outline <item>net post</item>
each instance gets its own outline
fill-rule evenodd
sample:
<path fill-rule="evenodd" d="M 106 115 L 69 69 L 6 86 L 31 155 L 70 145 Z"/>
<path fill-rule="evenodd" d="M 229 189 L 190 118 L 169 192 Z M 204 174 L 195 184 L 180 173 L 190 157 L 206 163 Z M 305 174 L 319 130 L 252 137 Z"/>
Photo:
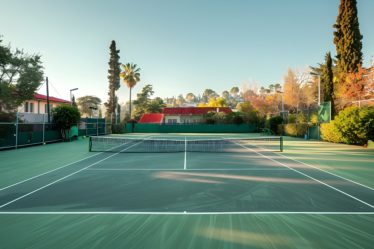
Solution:
<path fill-rule="evenodd" d="M 283 136 L 280 136 L 280 152 L 283 152 Z"/>
<path fill-rule="evenodd" d="M 90 135 L 89 140 L 89 152 L 92 152 L 92 138 Z"/>

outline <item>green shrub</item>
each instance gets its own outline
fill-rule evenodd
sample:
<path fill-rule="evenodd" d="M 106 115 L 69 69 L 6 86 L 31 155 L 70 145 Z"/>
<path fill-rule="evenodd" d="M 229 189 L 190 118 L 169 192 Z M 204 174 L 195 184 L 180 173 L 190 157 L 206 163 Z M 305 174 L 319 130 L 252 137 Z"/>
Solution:
<path fill-rule="evenodd" d="M 297 124 L 293 123 L 295 124 L 288 124 L 284 125 L 284 131 L 286 135 L 291 136 L 298 137 L 302 137 L 306 134 L 308 129 L 308 125 L 307 123 Z"/>
<path fill-rule="evenodd" d="M 342 135 L 341 133 L 337 128 L 335 124 L 335 121 L 331 121 L 330 123 L 324 123 L 320 125 L 320 130 L 321 138 L 326 141 L 336 143 L 341 143 L 342 141 Z"/>
<path fill-rule="evenodd" d="M 296 123 L 296 114 L 290 114 L 289 113 L 287 122 L 290 123 Z"/>
<path fill-rule="evenodd" d="M 68 105 L 62 105 L 57 107 L 52 110 L 53 120 L 53 122 L 57 124 L 61 130 L 61 134 L 63 139 L 66 140 L 69 138 L 71 126 L 76 125 L 80 120 L 80 113 L 76 107 Z"/>
<path fill-rule="evenodd" d="M 126 125 L 123 123 L 119 123 L 121 124 L 113 124 L 111 128 L 113 134 L 122 134 L 126 132 Z"/>
<path fill-rule="evenodd" d="M 318 114 L 317 113 L 313 113 L 313 115 L 312 113 L 309 119 L 309 122 L 313 124 L 314 125 L 316 125 L 318 122 Z"/>
<path fill-rule="evenodd" d="M 281 116 L 274 116 L 270 118 L 266 121 L 266 128 L 270 129 L 274 134 L 280 134 L 281 132 L 282 131 L 278 129 L 278 127 L 281 123 L 282 125 L 283 120 Z"/>
<path fill-rule="evenodd" d="M 362 145 L 367 143 L 368 140 L 374 140 L 374 107 L 365 107 L 361 108 L 355 107 L 349 107 L 339 112 L 335 119 L 335 120 L 327 124 L 321 124 L 321 135 L 322 139 L 328 141 L 338 143 L 342 143 Z"/>
<path fill-rule="evenodd" d="M 365 144 L 370 138 L 370 140 L 374 139 L 374 107 L 365 107 L 361 108 L 355 107 L 348 107 L 340 112 L 336 118 L 334 123 L 337 129 L 342 135 L 342 143 L 362 145 Z"/>
<path fill-rule="evenodd" d="M 296 115 L 296 123 L 302 124 L 307 122 L 307 119 L 305 115 L 301 112 L 297 114 Z"/>
<path fill-rule="evenodd" d="M 243 123 L 244 123 L 244 121 L 243 114 L 240 112 L 232 112 L 226 115 L 226 123 L 231 124 L 235 124 L 239 125 Z"/>

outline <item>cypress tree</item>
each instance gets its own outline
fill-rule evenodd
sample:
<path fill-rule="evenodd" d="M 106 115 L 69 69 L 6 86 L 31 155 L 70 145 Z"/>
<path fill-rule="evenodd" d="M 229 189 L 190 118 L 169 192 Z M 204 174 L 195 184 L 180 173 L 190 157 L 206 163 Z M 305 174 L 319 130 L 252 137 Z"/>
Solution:
<path fill-rule="evenodd" d="M 359 29 L 359 25 L 357 7 L 357 0 L 340 0 L 339 11 L 336 22 L 334 26 L 336 30 L 334 33 L 334 43 L 336 46 L 338 71 L 341 73 L 348 73 L 357 72 L 358 66 L 362 64 L 362 36 Z"/>
<path fill-rule="evenodd" d="M 326 102 L 330 101 L 331 103 L 331 110 L 332 116 L 334 113 L 334 86 L 333 63 L 330 52 L 328 52 L 325 57 L 325 64 L 320 68 L 322 68 L 321 77 L 321 85 L 323 93 L 323 101 Z"/>
<path fill-rule="evenodd" d="M 115 92 L 120 88 L 120 66 L 119 57 L 120 59 L 119 52 L 121 51 L 116 49 L 116 43 L 114 40 L 111 42 L 110 49 L 110 53 L 109 68 L 108 73 L 109 87 L 108 96 L 109 96 L 108 100 L 105 104 L 106 108 L 106 115 L 107 119 L 110 119 L 112 124 L 114 124 L 116 120 L 115 119 L 115 114 L 118 103 L 118 99 Z"/>

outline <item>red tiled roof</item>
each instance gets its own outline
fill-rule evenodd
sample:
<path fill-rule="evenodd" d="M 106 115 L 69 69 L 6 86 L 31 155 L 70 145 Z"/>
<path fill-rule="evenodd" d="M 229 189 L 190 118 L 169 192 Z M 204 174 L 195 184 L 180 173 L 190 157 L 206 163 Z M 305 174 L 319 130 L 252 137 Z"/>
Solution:
<path fill-rule="evenodd" d="M 50 96 L 49 95 L 49 99 L 51 102 L 64 103 L 69 103 L 71 102 L 63 99 L 62 99 Z M 34 99 L 39 100 L 47 100 L 47 96 L 45 95 L 40 94 L 36 93 L 34 95 Z"/>
<path fill-rule="evenodd" d="M 143 114 L 143 115 L 139 121 L 139 123 L 157 123 L 159 124 L 163 122 L 164 114 L 160 113 L 145 113 L 147 114 Z"/>
<path fill-rule="evenodd" d="M 227 107 L 166 107 L 163 109 L 163 113 L 166 115 L 203 115 L 208 113 L 209 112 L 223 112 L 227 114 L 232 112 L 231 108 Z"/>

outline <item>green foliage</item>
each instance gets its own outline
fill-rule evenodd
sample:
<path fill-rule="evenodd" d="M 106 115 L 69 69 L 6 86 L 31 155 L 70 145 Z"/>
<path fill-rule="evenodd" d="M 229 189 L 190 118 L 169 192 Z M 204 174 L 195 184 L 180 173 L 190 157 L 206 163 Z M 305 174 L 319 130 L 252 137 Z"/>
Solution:
<path fill-rule="evenodd" d="M 342 135 L 340 131 L 336 126 L 335 123 L 335 121 L 331 121 L 330 123 L 324 123 L 320 125 L 320 130 L 321 138 L 326 141 L 336 143 L 341 143 L 342 141 Z"/>
<path fill-rule="evenodd" d="M 333 142 L 342 143 L 362 145 L 366 143 L 369 140 L 374 140 L 374 107 L 365 107 L 361 108 L 353 107 L 348 107 L 340 112 L 336 117 L 334 121 L 329 124 L 325 124 L 321 125 L 321 135 L 324 140 Z"/>
<path fill-rule="evenodd" d="M 288 122 L 289 124 L 302 123 L 306 123 L 307 121 L 307 117 L 301 112 L 300 112 L 296 114 L 289 114 L 288 117 Z"/>
<path fill-rule="evenodd" d="M 281 116 L 274 116 L 266 120 L 266 128 L 270 129 L 274 134 L 280 134 L 281 132 L 278 127 L 282 124 L 283 120 Z"/>
<path fill-rule="evenodd" d="M 113 39 L 110 46 L 110 56 L 108 73 L 109 87 L 108 96 L 108 100 L 105 104 L 106 108 L 106 113 L 107 119 L 111 119 L 111 123 L 115 123 L 115 110 L 117 106 L 118 102 L 118 98 L 115 93 L 120 87 L 120 66 L 119 59 L 120 59 L 119 52 L 121 51 L 116 49 L 116 43 Z M 88 114 L 91 112 L 86 110 L 85 109 L 84 113 Z"/>
<path fill-rule="evenodd" d="M 255 126 L 259 127 L 261 120 L 260 115 L 258 110 L 256 110 L 250 102 L 244 102 L 239 105 L 239 109 L 245 122 L 247 123 L 257 125 Z"/>
<path fill-rule="evenodd" d="M 166 106 L 165 105 L 162 99 L 158 97 L 152 100 L 151 97 L 154 93 L 152 85 L 147 84 L 149 85 L 144 86 L 141 92 L 137 94 L 137 100 L 134 101 L 135 106 L 134 119 L 139 120 L 144 113 L 158 113 L 162 112 L 162 108 Z"/>
<path fill-rule="evenodd" d="M 334 80 L 333 67 L 333 63 L 330 52 L 328 52 L 325 57 L 325 63 L 322 68 L 321 79 L 320 77 L 321 82 L 321 86 L 323 94 L 323 102 L 331 102 L 331 113 L 333 117 L 334 115 Z"/>
<path fill-rule="evenodd" d="M 297 116 L 295 115 L 297 114 L 289 114 L 288 117 L 288 123 L 296 123 Z"/>
<path fill-rule="evenodd" d="M 120 124 L 112 124 L 112 133 L 115 134 L 122 134 L 126 132 L 126 124 L 121 122 Z"/>
<path fill-rule="evenodd" d="M 316 113 L 312 113 L 310 117 L 309 122 L 313 124 L 314 125 L 316 125 L 318 122 L 318 114 Z"/>
<path fill-rule="evenodd" d="M 337 18 L 336 23 L 333 27 L 337 30 L 334 33 L 334 44 L 336 45 L 337 59 L 337 65 L 340 73 L 348 73 L 357 72 L 358 66 L 362 64 L 362 40 L 363 36 L 361 34 L 359 29 L 359 25 L 357 9 L 357 0 L 340 0 L 339 12 Z"/>
<path fill-rule="evenodd" d="M 337 128 L 342 134 L 342 142 L 349 144 L 357 144 L 361 145 L 366 143 L 370 139 L 374 139 L 374 107 L 365 107 L 361 108 L 353 107 L 348 107 L 340 112 L 335 120 L 335 124 Z"/>
<path fill-rule="evenodd" d="M 136 64 L 130 63 L 126 63 L 128 64 L 122 64 L 123 70 L 120 74 L 120 76 L 126 84 L 130 90 L 129 103 L 129 114 L 130 118 L 132 118 L 132 114 L 131 103 L 132 105 L 131 96 L 132 89 L 140 80 L 140 68 L 138 68 Z"/>
<path fill-rule="evenodd" d="M 52 110 L 53 120 L 59 127 L 61 130 L 61 135 L 65 141 L 68 137 L 69 139 L 69 134 L 70 128 L 80 122 L 80 114 L 77 108 L 74 107 L 69 105 L 62 105 L 57 107 Z"/>
<path fill-rule="evenodd" d="M 289 136 L 299 137 L 303 137 L 307 132 L 308 128 L 308 124 L 306 123 L 288 123 L 290 124 L 285 124 L 283 129 L 284 129 L 285 134 Z"/>
<path fill-rule="evenodd" d="M 307 122 L 307 118 L 302 112 L 298 112 L 300 113 L 296 114 L 296 123 L 300 124 L 305 123 Z"/>
<path fill-rule="evenodd" d="M 229 124 L 235 124 L 239 125 L 244 123 L 245 122 L 244 120 L 243 113 L 239 112 L 232 112 L 226 115 L 226 122 Z"/>
<path fill-rule="evenodd" d="M 0 122 L 16 122 L 16 115 L 17 114 L 13 113 L 0 112 Z"/>
<path fill-rule="evenodd" d="M 86 114 L 89 118 L 90 117 L 93 115 L 93 109 L 91 108 L 95 108 L 98 109 L 100 104 L 101 104 L 101 99 L 95 96 L 87 95 L 88 96 L 84 96 L 77 99 L 77 103 L 79 108 L 79 110 L 82 114 Z"/>
<path fill-rule="evenodd" d="M 18 49 L 13 52 L 10 48 L 2 45 L 2 41 L 0 38 L 0 112 L 2 109 L 9 110 L 14 109 L 26 100 L 32 99 L 35 92 L 40 85 L 43 79 L 43 69 L 40 55 L 29 55 Z"/>

